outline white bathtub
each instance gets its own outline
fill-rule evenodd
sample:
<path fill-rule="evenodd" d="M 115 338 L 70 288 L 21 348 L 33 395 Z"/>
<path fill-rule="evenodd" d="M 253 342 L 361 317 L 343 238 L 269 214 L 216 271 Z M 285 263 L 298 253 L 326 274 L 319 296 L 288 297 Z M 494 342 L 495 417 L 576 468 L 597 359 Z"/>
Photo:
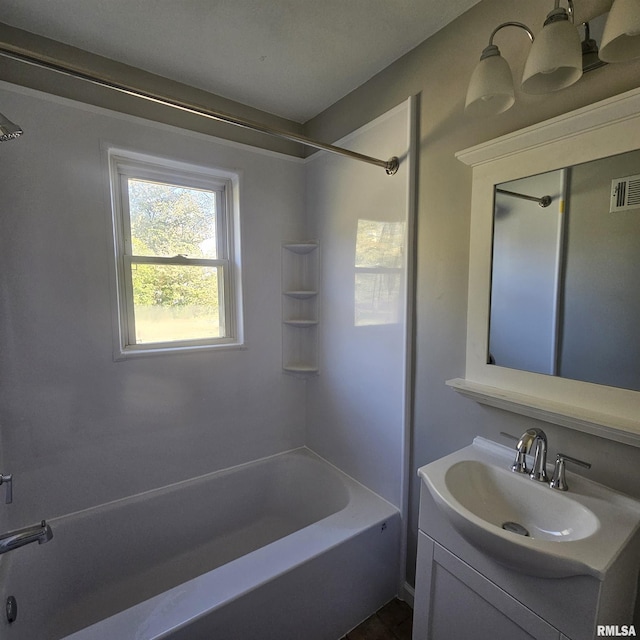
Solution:
<path fill-rule="evenodd" d="M 395 508 L 307 450 L 300 449 L 48 521 L 55 536 L 45 545 L 29 545 L 0 557 L 3 603 L 10 594 L 17 599 L 18 617 L 11 625 L 4 618 L 0 626 L 0 637 L 7 640 L 148 640 L 164 638 L 174 640 L 336 640 L 397 593 L 400 517 Z"/>

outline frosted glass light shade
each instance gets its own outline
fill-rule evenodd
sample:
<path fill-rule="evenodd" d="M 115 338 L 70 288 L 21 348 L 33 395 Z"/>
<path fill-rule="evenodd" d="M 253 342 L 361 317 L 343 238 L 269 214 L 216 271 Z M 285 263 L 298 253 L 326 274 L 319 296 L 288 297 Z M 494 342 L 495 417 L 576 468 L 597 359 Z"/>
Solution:
<path fill-rule="evenodd" d="M 580 36 L 575 26 L 566 19 L 547 23 L 533 42 L 525 66 L 522 83 L 522 90 L 527 93 L 534 94 L 542 94 L 558 90 L 570 86 L 582 77 L 582 56 Z"/>
<path fill-rule="evenodd" d="M 482 58 L 476 67 L 471 77 L 466 97 L 465 108 L 465 113 L 474 116 L 487 116 L 502 113 L 511 107 L 515 102 L 512 72 L 505 59 L 500 56 L 499 52 Z"/>
<path fill-rule="evenodd" d="M 611 9 L 605 25 L 599 54 L 601 59 L 610 63 L 623 62 L 640 58 L 640 0 L 615 0 Z"/>

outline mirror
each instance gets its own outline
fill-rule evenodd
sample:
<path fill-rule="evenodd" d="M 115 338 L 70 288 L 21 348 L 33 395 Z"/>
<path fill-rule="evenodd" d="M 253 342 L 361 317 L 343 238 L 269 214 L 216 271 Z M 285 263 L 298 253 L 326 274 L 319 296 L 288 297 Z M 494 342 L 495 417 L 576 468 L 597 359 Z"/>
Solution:
<path fill-rule="evenodd" d="M 466 363 L 463 377 L 447 381 L 447 385 L 479 402 L 640 447 L 640 393 L 638 389 L 638 322 L 640 307 L 635 289 L 640 276 L 640 259 L 637 242 L 639 228 L 632 232 L 617 226 L 625 219 L 637 225 L 633 211 L 608 213 L 611 179 L 640 174 L 640 87 L 456 153 L 457 159 L 472 167 L 472 180 L 467 315 Z M 529 251 L 529 261 L 517 268 L 509 266 L 509 254 L 500 253 L 499 239 L 494 248 L 494 227 L 498 238 L 503 220 L 509 219 L 510 195 L 496 194 L 495 187 L 528 195 L 551 195 L 552 203 L 545 209 L 532 202 L 534 210 L 545 215 L 555 207 L 556 213 L 547 231 L 528 231 L 524 239 L 531 244 L 535 234 L 552 237 L 542 262 L 547 269 L 544 278 L 556 284 L 538 287 L 548 297 L 534 306 L 546 309 L 543 320 L 511 323 L 511 331 L 522 331 L 529 324 L 553 324 L 546 336 L 547 344 L 542 366 L 507 360 L 494 341 L 499 323 L 496 313 L 500 305 L 511 308 L 514 303 L 499 297 L 497 288 L 500 275 L 498 264 L 506 262 L 509 273 L 524 277 L 533 271 L 535 252 Z M 590 213 L 585 203 L 595 201 L 595 181 L 600 179 L 609 181 L 598 197 L 606 200 Z M 522 334 L 516 337 L 519 349 L 513 353 L 522 353 L 522 345 L 533 338 Z M 548 180 L 541 192 L 530 176 Z M 533 286 L 526 282 L 519 288 L 533 298 Z M 614 224 L 616 230 L 607 236 L 601 224 Z M 561 200 L 568 202 L 562 221 L 558 213 Z M 495 287 L 492 287 L 494 251 L 496 255 Z M 572 364 L 561 354 L 572 350 Z M 575 253 L 572 248 L 576 240 L 582 248 Z M 582 222 L 582 228 L 574 227 L 573 222 Z M 496 363 L 488 363 L 490 353 Z"/>
<path fill-rule="evenodd" d="M 640 150 L 626 153 L 499 184 L 495 188 L 488 364 L 640 391 L 640 286 Z"/>

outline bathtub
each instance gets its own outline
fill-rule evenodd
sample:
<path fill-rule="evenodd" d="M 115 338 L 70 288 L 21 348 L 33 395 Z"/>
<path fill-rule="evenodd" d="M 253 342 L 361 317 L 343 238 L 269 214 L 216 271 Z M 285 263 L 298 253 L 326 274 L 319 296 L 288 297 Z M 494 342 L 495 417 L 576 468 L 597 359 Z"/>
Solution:
<path fill-rule="evenodd" d="M 399 581 L 400 516 L 394 507 L 304 448 L 49 520 L 55 537 L 45 545 L 29 545 L 0 557 L 3 604 L 10 594 L 17 599 L 18 617 L 10 625 L 3 615 L 0 637 L 7 640 L 264 640 L 337 640 L 396 594 Z"/>

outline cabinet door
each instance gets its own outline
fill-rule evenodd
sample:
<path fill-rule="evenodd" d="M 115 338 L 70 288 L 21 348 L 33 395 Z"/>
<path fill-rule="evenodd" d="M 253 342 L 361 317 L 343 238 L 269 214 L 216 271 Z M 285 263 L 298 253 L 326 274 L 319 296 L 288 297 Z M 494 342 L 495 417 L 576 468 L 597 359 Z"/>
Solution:
<path fill-rule="evenodd" d="M 415 598 L 413 640 L 466 640 L 560 640 L 560 632 L 482 575 L 419 531 L 417 576 Z"/>

